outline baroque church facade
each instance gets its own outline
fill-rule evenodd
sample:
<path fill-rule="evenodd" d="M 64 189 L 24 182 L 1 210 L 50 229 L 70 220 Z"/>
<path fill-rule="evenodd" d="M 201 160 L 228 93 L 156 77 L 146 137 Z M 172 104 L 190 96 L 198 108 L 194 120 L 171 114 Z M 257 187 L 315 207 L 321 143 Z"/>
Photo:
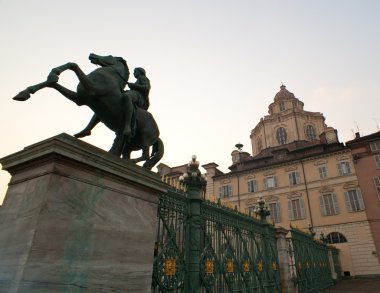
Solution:
<path fill-rule="evenodd" d="M 270 221 L 277 226 L 288 228 L 292 226 L 304 230 L 312 226 L 317 235 L 340 249 L 342 270 L 348 275 L 380 275 L 380 266 L 373 235 L 368 218 L 362 192 L 363 189 L 359 182 L 351 149 L 339 141 L 336 129 L 326 126 L 324 114 L 304 110 L 304 104 L 282 85 L 268 108 L 269 115 L 264 116 L 252 130 L 250 136 L 252 148 L 252 155 L 241 150 L 241 145 L 237 145 L 238 149 L 232 152 L 232 164 L 228 173 L 222 173 L 214 162 L 202 166 L 207 172 L 208 183 L 206 192 L 209 198 L 220 199 L 223 204 L 248 214 L 254 214 L 259 197 L 263 197 L 270 210 Z M 177 177 L 175 172 L 170 175 L 171 168 L 161 163 L 159 173 Z"/>

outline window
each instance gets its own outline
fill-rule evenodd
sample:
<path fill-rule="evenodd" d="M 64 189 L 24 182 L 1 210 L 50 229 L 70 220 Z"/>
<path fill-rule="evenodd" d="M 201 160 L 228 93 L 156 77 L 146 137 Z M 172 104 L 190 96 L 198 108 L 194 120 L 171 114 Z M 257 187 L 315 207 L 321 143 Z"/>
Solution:
<path fill-rule="evenodd" d="M 270 216 L 271 220 L 275 223 L 281 222 L 280 204 L 277 202 L 273 202 L 268 204 L 270 211 Z"/>
<path fill-rule="evenodd" d="M 340 162 L 338 165 L 339 174 L 342 176 L 344 175 L 351 174 L 351 170 L 349 162 Z"/>
<path fill-rule="evenodd" d="M 246 213 L 253 216 L 254 215 L 255 215 L 256 206 L 254 205 L 250 206 L 249 205 L 246 209 Z"/>
<path fill-rule="evenodd" d="M 270 176 L 265 178 L 264 179 L 264 185 L 265 189 L 268 189 L 277 187 L 277 183 L 276 178 L 275 176 Z"/>
<path fill-rule="evenodd" d="M 371 143 L 370 144 L 371 151 L 380 151 L 380 141 L 376 141 Z"/>
<path fill-rule="evenodd" d="M 326 238 L 327 242 L 327 243 L 331 244 L 338 243 L 342 243 L 347 242 L 347 241 L 346 237 L 342 234 L 337 232 L 331 232 L 333 233 L 329 233 Z"/>
<path fill-rule="evenodd" d="M 306 135 L 308 140 L 312 141 L 316 140 L 316 135 L 314 127 L 311 125 L 307 125 L 306 130 Z"/>
<path fill-rule="evenodd" d="M 375 155 L 374 158 L 375 156 L 375 160 L 377 169 L 380 169 L 380 155 Z"/>
<path fill-rule="evenodd" d="M 297 107 L 296 101 L 293 100 L 292 103 L 292 107 L 294 111 Z"/>
<path fill-rule="evenodd" d="M 219 188 L 219 197 L 221 198 L 228 197 L 232 195 L 232 186 L 230 185 L 224 185 Z"/>
<path fill-rule="evenodd" d="M 339 214 L 339 208 L 337 199 L 335 194 L 326 194 L 321 196 L 320 197 L 320 208 L 322 216 L 329 216 Z"/>
<path fill-rule="evenodd" d="M 258 138 L 257 141 L 257 147 L 258 153 L 261 152 L 262 148 L 262 143 L 261 138 Z"/>
<path fill-rule="evenodd" d="M 289 220 L 296 220 L 303 219 L 305 218 L 304 201 L 301 197 L 300 199 L 296 199 L 288 201 L 288 212 Z"/>
<path fill-rule="evenodd" d="M 321 166 L 318 168 L 319 174 L 320 179 L 326 179 L 327 177 L 327 170 L 326 166 Z"/>
<path fill-rule="evenodd" d="M 277 129 L 276 133 L 276 137 L 279 144 L 285 144 L 287 140 L 287 135 L 285 129 L 282 127 L 281 127 Z"/>
<path fill-rule="evenodd" d="M 286 107 L 285 109 L 285 102 L 284 101 L 280 101 L 279 104 L 279 108 L 280 112 L 281 112 L 285 111 Z"/>
<path fill-rule="evenodd" d="M 380 177 L 374 177 L 373 180 L 374 180 L 375 188 L 376 188 L 379 199 L 380 201 Z"/>
<path fill-rule="evenodd" d="M 346 205 L 348 211 L 351 212 L 355 212 L 359 211 L 364 210 L 364 205 L 361 193 L 359 189 L 353 189 L 355 190 L 350 190 L 344 193 L 345 197 Z"/>
<path fill-rule="evenodd" d="M 300 177 L 298 172 L 292 172 L 288 174 L 289 182 L 290 185 L 295 185 L 300 183 Z"/>
<path fill-rule="evenodd" d="M 248 188 L 248 192 L 256 192 L 257 190 L 256 181 L 254 180 L 250 180 L 247 182 Z"/>

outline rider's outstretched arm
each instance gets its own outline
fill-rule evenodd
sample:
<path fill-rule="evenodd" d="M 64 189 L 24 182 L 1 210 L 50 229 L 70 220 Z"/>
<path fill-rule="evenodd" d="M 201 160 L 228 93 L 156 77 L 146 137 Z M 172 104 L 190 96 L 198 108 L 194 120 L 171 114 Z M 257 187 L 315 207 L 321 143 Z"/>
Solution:
<path fill-rule="evenodd" d="M 79 138 L 91 135 L 91 130 L 101 121 L 99 117 L 95 114 L 94 114 L 87 126 L 81 131 L 78 133 L 74 135 L 74 137 Z"/>

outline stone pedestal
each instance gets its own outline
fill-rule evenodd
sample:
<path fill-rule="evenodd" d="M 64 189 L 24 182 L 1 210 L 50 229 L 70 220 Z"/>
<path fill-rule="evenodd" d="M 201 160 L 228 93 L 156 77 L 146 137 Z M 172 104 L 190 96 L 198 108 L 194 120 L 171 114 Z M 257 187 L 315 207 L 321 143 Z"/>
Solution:
<path fill-rule="evenodd" d="M 12 176 L 3 205 L 0 209 L 0 292 L 146 292 L 150 292 L 155 236 L 158 195 L 166 191 L 166 185 L 162 183 L 157 174 L 127 162 L 66 134 L 62 134 L 27 147 L 23 150 L 0 160 L 3 166 Z"/>
<path fill-rule="evenodd" d="M 290 231 L 284 228 L 280 227 L 276 229 L 277 247 L 279 262 L 281 280 L 282 292 L 287 293 L 293 293 L 298 292 L 294 285 L 292 278 L 289 264 L 288 245 L 286 237 L 287 233 Z"/>

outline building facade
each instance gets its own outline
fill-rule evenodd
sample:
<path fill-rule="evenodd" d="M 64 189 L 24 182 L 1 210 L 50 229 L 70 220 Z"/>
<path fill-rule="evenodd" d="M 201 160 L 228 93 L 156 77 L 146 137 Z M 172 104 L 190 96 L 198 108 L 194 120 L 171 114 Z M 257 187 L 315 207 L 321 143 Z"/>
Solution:
<path fill-rule="evenodd" d="M 239 211 L 249 213 L 254 211 L 259 196 L 263 196 L 271 212 L 270 218 L 276 225 L 286 227 L 290 225 L 306 230 L 310 224 L 316 233 L 340 249 L 342 266 L 345 275 L 380 275 L 380 267 L 374 240 L 374 234 L 366 211 L 368 207 L 363 198 L 363 187 L 357 178 L 355 161 L 350 148 L 339 142 L 336 129 L 326 126 L 323 113 L 304 111 L 304 104 L 282 85 L 279 92 L 274 96 L 274 102 L 269 105 L 269 114 L 260 120 L 251 132 L 252 156 L 240 150 L 232 151 L 232 164 L 229 168 L 231 172 L 224 174 L 216 171 L 211 167 L 206 171 L 213 173 L 212 180 L 213 193 L 227 206 L 236 206 Z"/>
<path fill-rule="evenodd" d="M 358 132 L 355 139 L 347 142 L 346 144 L 351 150 L 358 179 L 359 184 L 362 190 L 365 209 L 376 248 L 372 253 L 377 256 L 379 263 L 380 261 L 380 131 L 366 136 L 360 137 Z"/>

